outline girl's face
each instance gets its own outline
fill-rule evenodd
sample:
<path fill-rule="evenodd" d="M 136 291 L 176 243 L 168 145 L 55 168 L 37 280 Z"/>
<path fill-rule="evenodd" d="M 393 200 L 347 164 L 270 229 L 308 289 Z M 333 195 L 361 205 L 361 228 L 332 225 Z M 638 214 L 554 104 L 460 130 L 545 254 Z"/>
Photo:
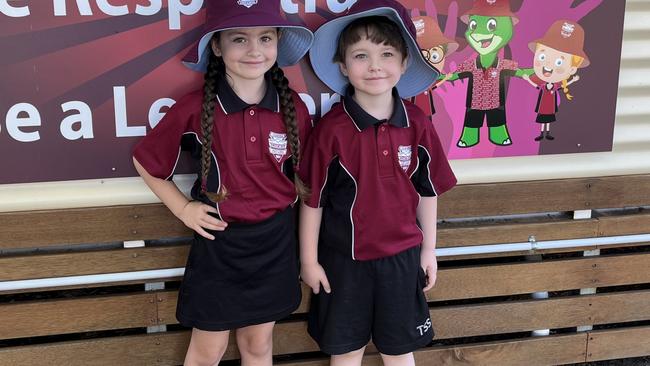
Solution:
<path fill-rule="evenodd" d="M 542 80 L 548 83 L 556 83 L 567 79 L 577 72 L 577 67 L 572 65 L 572 55 L 568 53 L 562 52 L 541 44 L 539 44 L 535 53 L 534 60 L 534 70 L 536 75 Z"/>
<path fill-rule="evenodd" d="M 228 75 L 235 79 L 255 80 L 264 77 L 264 75 L 273 65 L 276 61 L 277 57 L 278 34 L 276 28 L 266 27 L 256 27 L 252 28 L 246 28 L 227 30 L 220 32 L 219 37 L 213 39 L 211 47 L 216 56 L 222 57 Z"/>
<path fill-rule="evenodd" d="M 362 38 L 361 40 L 349 46 L 346 51 L 344 63 L 339 64 L 342 73 L 347 76 L 350 82 L 354 87 L 356 93 L 361 93 L 374 96 L 390 94 L 393 88 L 399 81 L 406 68 L 406 58 L 395 47 L 385 44 L 376 44 L 366 38 Z"/>

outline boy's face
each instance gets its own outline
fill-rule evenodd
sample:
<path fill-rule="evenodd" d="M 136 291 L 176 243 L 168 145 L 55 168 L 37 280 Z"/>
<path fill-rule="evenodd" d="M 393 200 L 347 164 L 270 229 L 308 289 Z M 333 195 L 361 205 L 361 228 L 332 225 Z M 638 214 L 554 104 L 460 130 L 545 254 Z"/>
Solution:
<path fill-rule="evenodd" d="M 344 63 L 339 64 L 341 72 L 347 77 L 352 85 L 355 89 L 355 93 L 360 93 L 372 96 L 380 96 L 391 93 L 393 88 L 399 81 L 406 68 L 406 58 L 396 48 L 387 44 L 376 44 L 364 37 L 361 40 L 349 46 L 346 50 Z"/>
<path fill-rule="evenodd" d="M 536 75 L 542 80 L 548 83 L 556 83 L 569 78 L 569 77 L 577 72 L 577 67 L 572 66 L 572 55 L 568 53 L 562 52 L 541 44 L 537 48 L 534 60 L 534 70 Z"/>

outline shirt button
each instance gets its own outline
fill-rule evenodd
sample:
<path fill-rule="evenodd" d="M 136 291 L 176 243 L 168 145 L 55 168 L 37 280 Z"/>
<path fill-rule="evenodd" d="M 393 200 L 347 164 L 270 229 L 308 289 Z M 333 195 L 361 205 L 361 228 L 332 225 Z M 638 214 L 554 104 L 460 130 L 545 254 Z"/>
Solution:
<path fill-rule="evenodd" d="M 250 139 L 250 141 L 254 143 L 255 141 L 256 143 L 256 137 L 255 136 L 251 136 Z"/>
<path fill-rule="evenodd" d="M 254 110 L 250 110 L 249 113 L 252 117 L 255 113 L 255 111 Z"/>
<path fill-rule="evenodd" d="M 389 154 L 388 150 L 383 150 L 383 155 L 386 156 Z"/>
<path fill-rule="evenodd" d="M 381 126 L 380 129 L 383 133 L 386 129 L 386 127 L 385 126 Z"/>

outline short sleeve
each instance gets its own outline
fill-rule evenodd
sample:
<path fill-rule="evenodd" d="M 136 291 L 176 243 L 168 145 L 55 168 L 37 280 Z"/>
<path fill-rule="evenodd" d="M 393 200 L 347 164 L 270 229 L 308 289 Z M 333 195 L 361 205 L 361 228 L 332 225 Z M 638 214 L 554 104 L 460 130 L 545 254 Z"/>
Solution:
<path fill-rule="evenodd" d="M 327 174 L 330 165 L 336 156 L 335 149 L 334 138 L 330 132 L 325 127 L 328 122 L 326 118 L 322 118 L 318 123 L 309 137 L 299 172 L 300 179 L 307 184 L 311 191 L 310 198 L 303 203 L 309 206 L 315 208 L 321 207 L 323 194 L 328 178 Z"/>
<path fill-rule="evenodd" d="M 141 140 L 136 145 L 133 151 L 133 156 L 143 167 L 149 174 L 157 178 L 168 180 L 172 178 L 180 153 L 182 135 L 189 130 L 192 119 L 197 117 L 201 111 L 201 96 L 194 93 L 182 98 L 172 106 L 158 124 Z"/>
<path fill-rule="evenodd" d="M 423 122 L 425 127 L 417 146 L 417 154 L 418 164 L 416 169 L 411 176 L 411 180 L 418 194 L 425 197 L 438 196 L 455 186 L 457 182 L 456 178 L 450 166 L 439 140 L 438 136 L 432 123 L 428 121 Z"/>
<path fill-rule="evenodd" d="M 475 66 L 475 60 L 473 59 L 468 59 L 459 64 L 456 70 L 454 71 L 457 73 L 472 72 Z"/>
<path fill-rule="evenodd" d="M 299 165 L 298 170 L 305 160 L 306 147 L 313 129 L 313 120 L 309 113 L 308 109 L 298 94 L 294 92 L 292 95 L 294 102 L 299 130 L 300 144 L 301 163 Z"/>
<path fill-rule="evenodd" d="M 516 71 L 518 68 L 518 62 L 513 60 L 503 60 L 503 69 L 514 71 Z"/>
<path fill-rule="evenodd" d="M 540 87 L 546 83 L 544 81 L 540 79 L 537 75 L 534 74 L 530 76 L 530 80 L 538 86 L 539 89 Z"/>

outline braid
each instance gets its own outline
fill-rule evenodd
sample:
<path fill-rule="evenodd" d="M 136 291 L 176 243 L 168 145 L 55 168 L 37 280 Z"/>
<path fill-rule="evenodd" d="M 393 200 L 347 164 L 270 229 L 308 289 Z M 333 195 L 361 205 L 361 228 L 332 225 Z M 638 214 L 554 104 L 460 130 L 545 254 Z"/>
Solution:
<path fill-rule="evenodd" d="M 568 83 L 567 79 L 563 80 L 562 81 L 562 88 L 567 98 L 567 100 L 571 101 L 573 98 L 573 97 L 570 93 L 569 95 Z"/>
<path fill-rule="evenodd" d="M 201 141 L 202 145 L 201 156 L 201 194 L 205 195 L 212 201 L 217 203 L 225 200 L 227 193 L 226 187 L 222 186 L 219 193 L 207 192 L 207 183 L 209 172 L 211 168 L 212 152 L 212 142 L 214 123 L 214 110 L 216 102 L 216 83 L 217 79 L 220 75 L 223 64 L 211 51 L 210 53 L 209 63 L 204 78 L 204 84 L 203 101 L 201 119 Z"/>
<path fill-rule="evenodd" d="M 294 180 L 296 192 L 301 199 L 307 199 L 309 194 L 309 190 L 305 184 L 299 178 L 297 172 L 301 158 L 300 153 L 299 129 L 297 123 L 296 111 L 294 102 L 288 80 L 285 76 L 283 70 L 275 63 L 271 69 L 273 83 L 277 90 L 279 95 L 281 111 L 283 116 L 288 137 L 288 141 L 292 155 L 292 163 L 294 171 Z"/>

